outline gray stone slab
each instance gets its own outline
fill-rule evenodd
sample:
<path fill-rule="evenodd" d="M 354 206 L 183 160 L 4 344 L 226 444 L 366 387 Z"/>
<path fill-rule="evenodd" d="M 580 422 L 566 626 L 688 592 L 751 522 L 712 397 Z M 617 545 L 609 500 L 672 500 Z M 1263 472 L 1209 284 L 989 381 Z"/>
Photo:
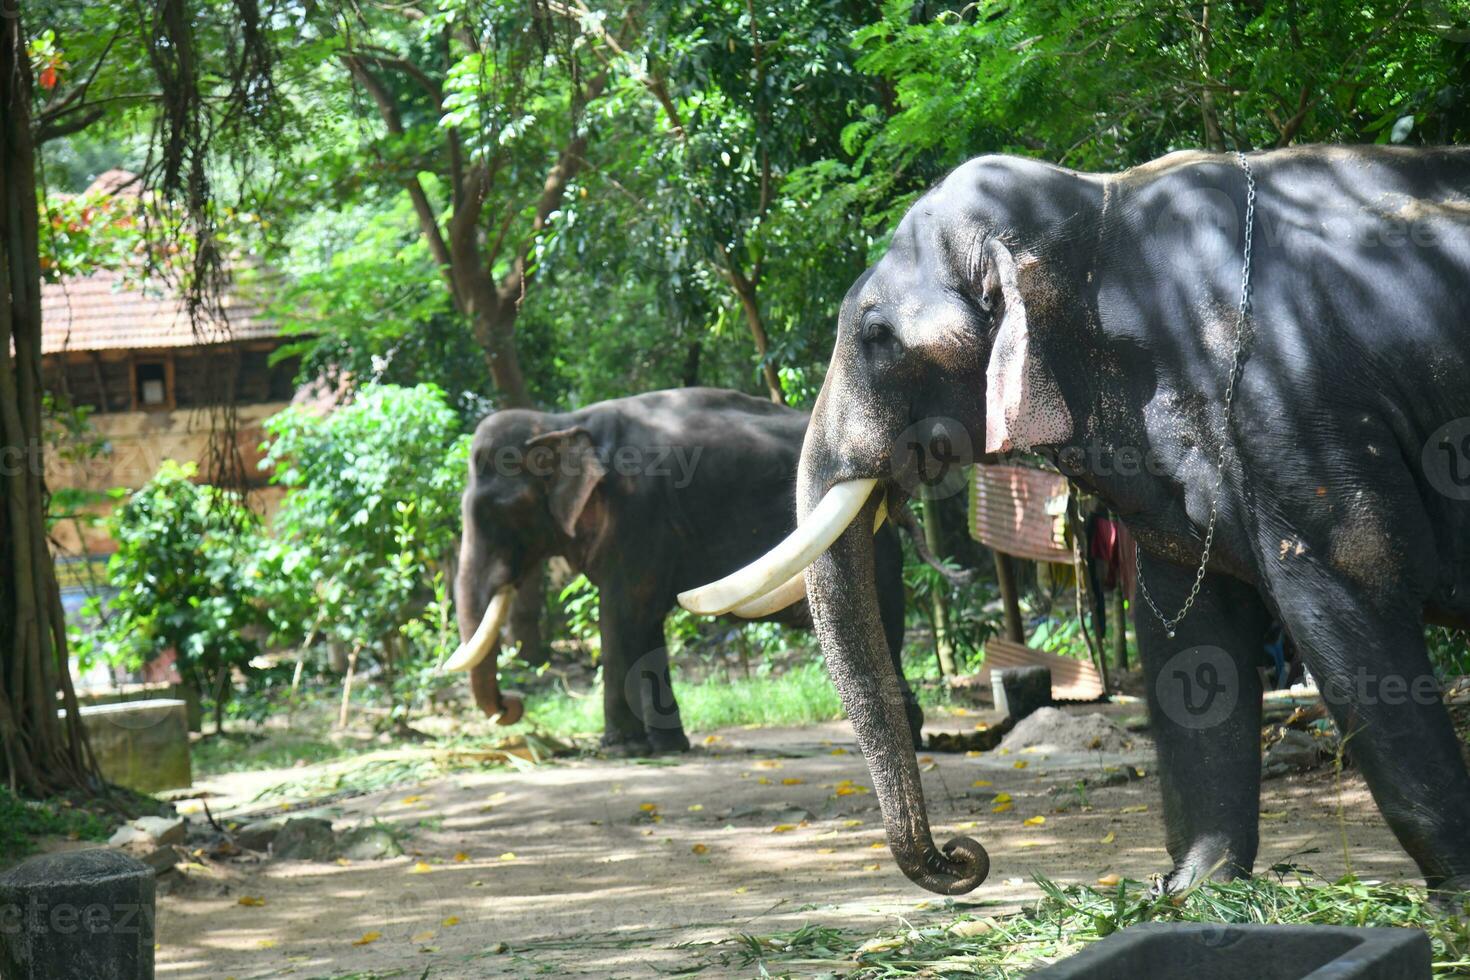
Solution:
<path fill-rule="evenodd" d="M 104 848 L 64 852 L 31 858 L 0 876 L 0 977 L 12 980 L 154 980 L 155 875 L 150 868 L 122 852 Z"/>
<path fill-rule="evenodd" d="M 187 707 L 184 701 L 171 698 L 80 706 L 80 718 L 103 774 L 108 780 L 142 793 L 189 787 L 192 783 L 189 747 Z"/>

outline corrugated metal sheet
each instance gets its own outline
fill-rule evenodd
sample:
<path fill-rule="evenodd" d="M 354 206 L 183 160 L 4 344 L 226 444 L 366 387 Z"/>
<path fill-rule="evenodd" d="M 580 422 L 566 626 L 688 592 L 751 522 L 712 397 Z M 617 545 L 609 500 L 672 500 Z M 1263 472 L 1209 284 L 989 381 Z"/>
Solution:
<path fill-rule="evenodd" d="M 992 671 L 1007 668 L 1034 666 L 1043 666 L 1050 669 L 1052 677 L 1052 694 L 1054 699 L 1089 701 L 1101 697 L 1104 692 L 1101 678 L 1092 664 L 1029 647 L 995 636 L 986 643 L 984 666 L 979 674 L 983 683 L 988 683 Z"/>
<path fill-rule="evenodd" d="M 971 534 L 978 541 L 1008 555 L 1037 561 L 1071 563 L 1073 556 L 1065 535 L 1067 480 L 1058 474 L 1038 469 L 1013 465 L 976 465 L 972 482 Z"/>

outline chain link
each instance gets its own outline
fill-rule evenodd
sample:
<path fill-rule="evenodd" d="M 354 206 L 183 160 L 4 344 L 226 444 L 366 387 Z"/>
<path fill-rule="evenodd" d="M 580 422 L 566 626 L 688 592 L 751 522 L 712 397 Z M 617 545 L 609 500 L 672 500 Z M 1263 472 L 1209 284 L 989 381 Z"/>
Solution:
<path fill-rule="evenodd" d="M 1193 607 L 1200 591 L 1206 574 L 1216 531 L 1221 493 L 1230 449 L 1234 395 L 1239 372 L 1245 323 L 1250 313 L 1253 230 L 1256 193 L 1255 179 L 1248 160 L 1244 153 L 1237 151 L 1235 155 L 1246 179 L 1246 199 L 1243 259 L 1237 322 L 1232 354 L 1232 362 L 1225 395 L 1219 462 L 1212 494 L 1210 510 L 1200 563 L 1190 592 L 1183 605 L 1173 617 L 1167 617 L 1146 590 L 1141 559 L 1141 549 L 1135 548 L 1135 561 L 1139 593 L 1164 626 L 1169 637 L 1174 638 L 1178 627 Z"/>

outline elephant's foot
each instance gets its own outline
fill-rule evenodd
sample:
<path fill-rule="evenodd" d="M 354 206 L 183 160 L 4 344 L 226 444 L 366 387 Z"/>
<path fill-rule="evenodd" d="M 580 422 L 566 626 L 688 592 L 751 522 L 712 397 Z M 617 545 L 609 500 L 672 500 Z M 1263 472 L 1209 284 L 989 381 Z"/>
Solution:
<path fill-rule="evenodd" d="M 1460 875 L 1429 887 L 1429 905 L 1441 914 L 1458 920 L 1462 923 L 1470 923 L 1470 875 Z"/>
<path fill-rule="evenodd" d="M 1250 869 L 1235 858 L 1232 849 L 1225 843 L 1213 840 L 1199 842 L 1190 849 L 1186 857 L 1177 863 L 1172 871 L 1156 879 L 1150 890 L 1152 896 L 1181 894 L 1205 881 L 1229 881 L 1251 877 Z"/>
<path fill-rule="evenodd" d="M 604 733 L 600 743 L 603 755 L 614 758 L 637 758 L 646 757 L 652 754 L 649 737 L 646 732 L 622 732 L 609 730 Z"/>
<path fill-rule="evenodd" d="M 692 746 L 682 728 L 668 729 L 650 728 L 647 733 L 647 740 L 652 754 L 672 754 L 688 752 Z"/>

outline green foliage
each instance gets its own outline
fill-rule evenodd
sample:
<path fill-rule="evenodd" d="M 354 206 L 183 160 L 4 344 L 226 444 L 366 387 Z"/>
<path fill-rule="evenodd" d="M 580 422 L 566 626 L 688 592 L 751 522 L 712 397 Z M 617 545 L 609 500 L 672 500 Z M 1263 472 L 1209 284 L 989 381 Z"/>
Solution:
<path fill-rule="evenodd" d="M 27 801 L 16 796 L 7 788 L 0 785 L 0 854 L 7 859 L 18 859 L 35 851 L 37 838 L 45 836 L 65 836 L 92 841 L 105 841 L 110 833 L 110 824 L 98 816 L 84 809 L 75 809 L 65 800 L 42 802 Z"/>
<path fill-rule="evenodd" d="M 260 650 L 251 628 L 261 623 L 254 560 L 260 542 L 258 521 L 234 493 L 195 483 L 196 466 L 166 460 L 155 476 L 113 513 L 109 529 L 119 548 L 108 562 L 108 582 L 118 592 L 105 606 L 102 631 L 78 642 L 82 657 L 100 657 L 135 670 L 169 648 L 176 650 L 180 672 L 201 691 L 212 691 L 231 668 L 243 668 Z M 94 599 L 92 613 L 100 603 Z"/>
<path fill-rule="evenodd" d="M 291 408 L 265 422 L 270 439 L 262 466 L 272 470 L 272 482 L 290 489 L 272 524 L 280 546 L 272 558 L 292 608 L 315 608 L 315 632 L 375 656 L 400 696 L 420 689 L 426 674 L 449 644 L 448 607 L 442 566 L 454 543 L 459 521 L 458 501 L 468 462 L 468 436 L 463 434 L 461 421 L 437 386 L 362 386 L 353 402 L 324 417 Z"/>

